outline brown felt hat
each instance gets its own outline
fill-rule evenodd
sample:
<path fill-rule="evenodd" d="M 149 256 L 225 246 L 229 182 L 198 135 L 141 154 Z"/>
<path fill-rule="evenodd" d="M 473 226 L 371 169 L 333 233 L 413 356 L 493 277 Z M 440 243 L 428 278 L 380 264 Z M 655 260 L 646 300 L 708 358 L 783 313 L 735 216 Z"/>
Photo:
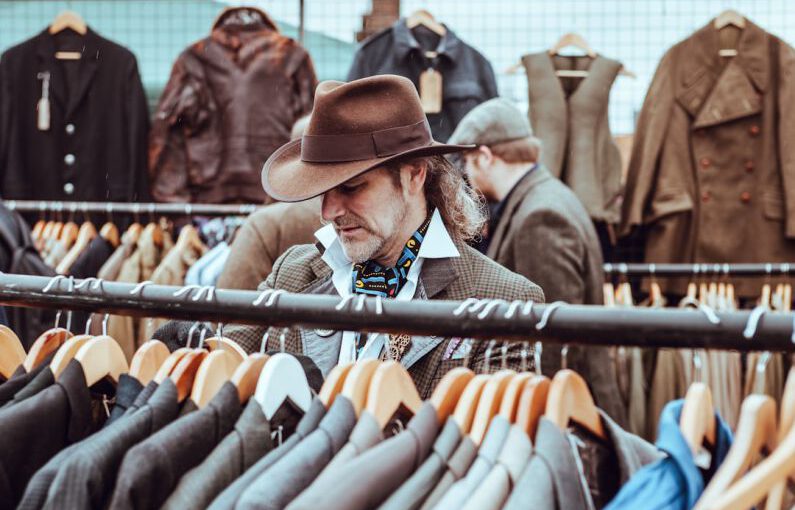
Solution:
<path fill-rule="evenodd" d="M 374 168 L 399 159 L 457 152 L 474 148 L 470 145 L 447 145 L 434 141 L 417 92 L 412 82 L 406 78 L 393 75 L 381 75 L 348 82 L 326 81 L 319 84 L 316 90 L 314 106 L 307 129 L 301 139 L 289 142 L 274 152 L 265 163 L 262 172 L 262 181 L 265 191 L 276 200 L 288 202 L 302 201 L 322 194 L 352 178 Z"/>

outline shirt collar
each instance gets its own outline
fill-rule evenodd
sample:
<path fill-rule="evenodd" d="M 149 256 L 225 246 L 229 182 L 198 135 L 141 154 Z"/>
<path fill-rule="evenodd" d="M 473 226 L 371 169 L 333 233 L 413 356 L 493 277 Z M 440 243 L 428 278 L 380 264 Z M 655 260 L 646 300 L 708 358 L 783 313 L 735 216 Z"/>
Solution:
<path fill-rule="evenodd" d="M 408 27 L 405 19 L 401 19 L 392 26 L 394 42 L 394 48 L 396 53 L 401 59 L 406 57 L 411 51 L 415 50 L 422 51 L 422 48 Z M 446 32 L 442 37 L 437 47 L 434 51 L 440 56 L 445 56 L 454 62 L 460 59 L 462 43 L 455 33 L 445 25 Z"/>

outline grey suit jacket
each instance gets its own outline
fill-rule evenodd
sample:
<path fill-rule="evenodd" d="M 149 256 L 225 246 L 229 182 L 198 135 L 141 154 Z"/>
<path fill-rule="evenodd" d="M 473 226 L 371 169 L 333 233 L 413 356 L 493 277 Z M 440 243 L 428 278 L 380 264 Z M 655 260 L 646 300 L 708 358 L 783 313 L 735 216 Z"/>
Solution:
<path fill-rule="evenodd" d="M 326 413 L 326 409 L 318 398 L 314 398 L 303 418 L 299 423 L 294 434 L 289 437 L 282 445 L 271 451 L 247 470 L 221 493 L 213 501 L 207 510 L 232 510 L 242 495 L 259 477 L 264 472 L 283 457 L 305 438 L 315 430 Z"/>
<path fill-rule="evenodd" d="M 497 262 L 542 286 L 547 302 L 562 301 L 572 304 L 601 304 L 603 300 L 602 287 L 604 280 L 601 250 L 595 229 L 586 211 L 574 193 L 558 180 L 544 166 L 539 166 L 519 181 L 508 199 L 499 222 L 494 230 L 487 254 Z M 609 347 L 580 347 L 572 344 L 568 350 L 567 367 L 577 370 L 588 381 L 597 404 L 624 426 L 627 422 L 627 411 L 618 388 L 615 364 L 611 360 Z M 543 372 L 551 377 L 562 365 L 560 346 L 545 345 L 542 354 Z"/>
<path fill-rule="evenodd" d="M 585 474 L 580 471 L 565 432 L 549 421 L 542 417 L 537 428 L 534 454 L 528 463 L 503 508 L 505 510 L 516 510 L 528 508 L 539 509 L 587 510 L 590 496 L 585 494 L 583 487 Z M 645 465 L 659 459 L 662 455 L 655 447 L 644 440 L 625 431 L 600 410 L 602 421 L 608 438 L 613 444 L 617 458 L 621 484 L 625 483 L 637 471 Z"/>
<path fill-rule="evenodd" d="M 288 506 L 289 510 L 315 509 L 322 508 L 326 510 L 350 510 L 374 508 L 382 502 L 407 479 L 421 464 L 427 458 L 439 428 L 436 410 L 431 403 L 425 402 L 408 424 L 406 430 L 380 443 L 339 468 L 333 475 L 303 493 Z"/>
<path fill-rule="evenodd" d="M 201 464 L 185 474 L 162 508 L 178 510 L 192 507 L 205 508 L 229 485 L 273 448 L 275 438 L 273 434 L 278 432 L 279 425 L 287 421 L 291 422 L 287 427 L 291 432 L 295 427 L 294 421 L 301 417 L 289 406 L 282 406 L 269 421 L 265 416 L 260 403 L 251 398 L 235 426 L 235 427 Z"/>
<path fill-rule="evenodd" d="M 178 419 L 129 450 L 122 461 L 111 503 L 112 507 L 118 509 L 156 509 L 165 502 L 182 475 L 200 463 L 232 429 L 242 410 L 236 387 L 230 382 L 226 382 L 205 408 Z"/>
<path fill-rule="evenodd" d="M 380 506 L 378 510 L 414 510 L 420 507 L 426 497 L 432 490 L 444 473 L 447 463 L 461 439 L 461 434 L 459 426 L 453 418 L 448 418 L 447 422 L 434 443 L 431 454 L 414 473 Z"/>
<path fill-rule="evenodd" d="M 76 449 L 57 467 L 57 472 L 49 488 L 46 502 L 44 508 L 51 509 L 76 508 L 104 508 L 108 503 L 114 487 L 118 470 L 124 456 L 130 448 L 159 430 L 177 417 L 178 407 L 176 386 L 169 380 L 160 385 L 161 390 L 150 399 L 145 406 L 130 416 L 78 444 Z"/>
<path fill-rule="evenodd" d="M 494 466 L 506 440 L 510 429 L 510 421 L 499 415 L 494 417 L 489 425 L 488 430 L 478 450 L 477 456 L 464 477 L 455 483 L 434 508 L 441 509 L 457 510 L 463 507 L 467 500 L 482 482 Z"/>
<path fill-rule="evenodd" d="M 439 480 L 439 481 L 422 504 L 421 509 L 426 510 L 434 508 L 456 482 L 464 478 L 475 459 L 478 453 L 478 448 L 469 436 L 465 435 L 461 440 L 447 463 L 446 470 Z"/>
<path fill-rule="evenodd" d="M 356 422 L 356 415 L 352 403 L 344 397 L 338 396 L 316 430 L 295 446 L 282 458 L 259 476 L 253 483 L 250 488 L 243 493 L 235 508 L 239 510 L 256 509 L 280 510 L 285 508 L 303 489 L 310 485 L 317 475 L 343 446 Z"/>
<path fill-rule="evenodd" d="M 526 431 L 517 425 L 512 425 L 496 463 L 486 477 L 467 500 L 463 510 L 499 510 L 507 498 L 512 488 L 520 476 L 532 454 L 532 443 Z"/>
<path fill-rule="evenodd" d="M 335 476 L 335 472 L 345 464 L 372 447 L 378 443 L 383 439 L 383 435 L 380 426 L 374 416 L 369 412 L 364 410 L 360 416 L 350 435 L 347 442 L 334 457 L 307 489 L 307 491 L 311 490 L 312 485 L 323 483 L 323 480 L 331 476 Z"/>

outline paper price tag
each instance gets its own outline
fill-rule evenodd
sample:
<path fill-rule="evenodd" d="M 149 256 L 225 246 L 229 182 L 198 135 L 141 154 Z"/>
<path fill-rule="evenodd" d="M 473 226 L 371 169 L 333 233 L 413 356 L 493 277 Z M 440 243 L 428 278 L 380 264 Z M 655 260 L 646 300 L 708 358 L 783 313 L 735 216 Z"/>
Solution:
<path fill-rule="evenodd" d="M 430 68 L 421 73 L 419 81 L 419 93 L 424 113 L 439 113 L 442 108 L 442 87 L 443 81 L 441 73 L 434 69 Z"/>

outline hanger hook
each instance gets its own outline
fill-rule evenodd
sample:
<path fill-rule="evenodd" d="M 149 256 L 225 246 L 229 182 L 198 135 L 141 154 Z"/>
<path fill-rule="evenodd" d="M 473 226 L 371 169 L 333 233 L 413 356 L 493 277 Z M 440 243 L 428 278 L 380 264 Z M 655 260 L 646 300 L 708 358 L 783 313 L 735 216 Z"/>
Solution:
<path fill-rule="evenodd" d="M 204 347 L 204 343 L 207 331 L 208 328 L 202 326 L 202 329 L 200 334 L 200 338 L 198 346 L 198 349 L 203 349 Z"/>
<path fill-rule="evenodd" d="M 285 290 L 281 289 L 276 289 L 270 294 L 268 299 L 266 303 L 265 304 L 266 307 L 270 307 L 274 305 L 279 297 L 283 294 L 287 293 Z"/>
<path fill-rule="evenodd" d="M 701 357 L 700 351 L 697 349 L 693 351 L 693 366 L 694 372 L 693 381 L 698 382 L 703 382 L 703 363 Z"/>
<path fill-rule="evenodd" d="M 477 318 L 480 320 L 484 320 L 491 312 L 493 310 L 498 306 L 502 304 L 508 304 L 506 300 L 500 299 L 494 299 L 488 301 L 488 303 L 478 315 Z"/>
<path fill-rule="evenodd" d="M 130 292 L 130 295 L 133 295 L 142 296 L 143 291 L 145 287 L 149 285 L 153 285 L 152 281 L 147 280 L 142 282 L 141 282 L 134 287 Z"/>
<path fill-rule="evenodd" d="M 108 328 L 108 322 L 110 317 L 110 313 L 106 313 L 103 318 L 102 325 L 102 334 L 103 336 L 107 336 Z"/>
<path fill-rule="evenodd" d="M 355 310 L 356 312 L 360 312 L 364 310 L 364 306 L 367 295 L 365 294 L 360 294 L 357 299 L 357 302 L 355 306 Z"/>
<path fill-rule="evenodd" d="M 260 354 L 264 354 L 269 336 L 270 329 L 266 327 L 265 332 L 262 338 L 261 343 L 260 350 Z"/>
<path fill-rule="evenodd" d="M 488 374 L 490 373 L 490 361 L 493 348 L 496 344 L 496 340 L 492 339 L 489 342 L 485 351 L 484 356 L 483 373 Z"/>
<path fill-rule="evenodd" d="M 198 328 L 199 324 L 198 322 L 194 322 L 190 328 L 189 329 L 188 333 L 188 337 L 186 345 L 187 348 L 191 348 L 193 335 L 197 328 Z"/>
<path fill-rule="evenodd" d="M 508 343 L 507 340 L 504 340 L 501 349 L 501 370 L 505 370 L 507 367 Z"/>
<path fill-rule="evenodd" d="M 533 355 L 534 357 L 534 365 L 535 371 L 537 375 L 542 375 L 542 359 L 543 345 L 541 341 L 536 341 L 534 345 Z M 561 349 L 562 357 L 566 355 L 568 350 L 568 346 L 563 346 L 566 350 L 565 354 Z"/>
<path fill-rule="evenodd" d="M 206 301 L 208 302 L 212 302 L 214 298 L 215 286 L 204 286 L 199 288 L 195 296 L 191 297 L 194 302 L 198 302 L 203 296 L 206 292 L 207 296 Z"/>
<path fill-rule="evenodd" d="M 743 336 L 747 339 L 751 339 L 755 336 L 760 322 L 763 316 L 768 312 L 768 308 L 764 305 L 759 305 L 752 310 L 750 314 L 745 328 L 743 332 Z"/>
<path fill-rule="evenodd" d="M 542 316 L 540 320 L 536 325 L 536 330 L 541 331 L 547 326 L 552 314 L 559 308 L 568 304 L 564 301 L 555 301 L 547 306 L 544 310 Z"/>
<path fill-rule="evenodd" d="M 522 347 L 520 353 L 520 368 L 521 372 L 526 372 L 528 368 L 527 362 L 529 355 L 529 341 L 522 341 Z"/>
<path fill-rule="evenodd" d="M 531 300 L 532 301 L 527 301 L 522 308 L 521 314 L 524 316 L 531 316 L 535 303 Z"/>
<path fill-rule="evenodd" d="M 463 301 L 459 305 L 453 312 L 453 316 L 459 316 L 469 307 L 474 304 L 478 302 L 478 299 L 470 297 Z"/>
<path fill-rule="evenodd" d="M 216 336 L 219 338 L 223 338 L 223 331 L 224 325 L 222 322 L 218 322 L 216 332 Z"/>
<path fill-rule="evenodd" d="M 283 328 L 279 338 L 280 348 L 280 352 L 285 354 L 286 336 L 287 328 Z"/>
<path fill-rule="evenodd" d="M 339 303 L 335 306 L 335 310 L 340 311 L 344 309 L 350 301 L 354 299 L 354 295 L 350 295 L 343 297 Z"/>
<path fill-rule="evenodd" d="M 252 303 L 252 306 L 258 306 L 269 296 L 275 291 L 272 289 L 264 289 L 260 294 Z"/>
<path fill-rule="evenodd" d="M 92 277 L 87 277 L 81 282 L 75 286 L 75 290 L 79 290 L 85 287 L 89 288 L 93 287 L 96 289 L 101 289 L 104 282 L 104 280 L 100 278 Z"/>
<path fill-rule="evenodd" d="M 381 295 L 376 295 L 375 298 L 376 315 L 382 315 L 383 313 L 383 299 Z"/>
<path fill-rule="evenodd" d="M 173 297 L 181 297 L 188 294 L 191 294 L 194 290 L 202 288 L 200 285 L 193 284 L 185 286 L 178 290 L 173 293 Z"/>
<path fill-rule="evenodd" d="M 695 308 L 702 312 L 705 315 L 709 322 L 715 325 L 719 325 L 721 322 L 714 309 L 708 305 L 700 302 L 696 299 L 691 297 L 685 297 L 680 303 L 680 307 L 689 307 Z"/>
<path fill-rule="evenodd" d="M 93 314 L 89 314 L 86 324 L 85 331 L 84 335 L 89 335 L 93 317 Z"/>
<path fill-rule="evenodd" d="M 504 316 L 505 319 L 511 319 L 516 313 L 518 309 L 522 306 L 524 302 L 520 300 L 515 300 L 510 303 L 506 312 Z"/>
<path fill-rule="evenodd" d="M 55 275 L 42 290 L 42 293 L 46 293 L 50 292 L 55 285 L 63 279 L 67 279 L 65 275 Z"/>

